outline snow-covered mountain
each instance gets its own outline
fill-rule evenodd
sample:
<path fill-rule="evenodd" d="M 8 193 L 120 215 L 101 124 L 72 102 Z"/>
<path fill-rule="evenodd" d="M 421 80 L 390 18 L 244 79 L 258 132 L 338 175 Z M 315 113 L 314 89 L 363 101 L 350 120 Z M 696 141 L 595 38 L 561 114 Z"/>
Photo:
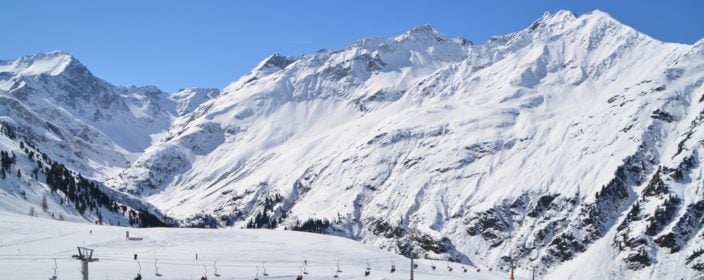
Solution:
<path fill-rule="evenodd" d="M 61 159 L 73 169 L 92 177 L 103 179 L 115 175 L 115 171 L 125 167 L 155 141 L 160 139 L 162 133 L 167 130 L 174 118 L 187 114 L 203 102 L 219 94 L 215 89 L 185 89 L 173 95 L 166 94 L 155 87 L 120 87 L 112 85 L 94 76 L 75 58 L 64 52 L 51 52 L 22 57 L 11 61 L 0 61 L 0 99 L 4 109 L 3 124 L 15 127 L 18 133 L 27 137 L 27 141 L 40 146 L 53 158 Z"/>
<path fill-rule="evenodd" d="M 45 212 L 68 219 L 88 219 L 92 221 L 102 221 L 102 217 L 116 212 L 115 206 L 108 203 L 99 203 L 100 197 L 97 193 L 103 193 L 125 206 L 121 212 L 127 212 L 126 207 L 140 209 L 151 208 L 138 199 L 128 197 L 102 185 L 105 180 L 123 169 L 155 141 L 161 138 L 175 118 L 188 114 L 194 107 L 218 94 L 218 90 L 194 89 L 185 89 L 171 96 L 154 87 L 117 87 L 97 78 L 75 58 L 64 52 L 50 52 L 0 62 L 0 123 L 4 137 L 0 138 L 0 149 L 8 155 L 8 161 L 3 162 L 3 174 L 12 173 L 2 182 L 2 208 L 24 213 L 48 196 L 46 204 L 55 203 L 54 212 Z M 95 191 L 85 192 L 85 199 L 73 198 L 75 185 L 92 181 L 98 185 Z M 111 223 L 127 224 L 130 215 L 123 217 L 122 213 Z M 58 175 L 62 179 L 50 182 L 52 175 Z"/>
<path fill-rule="evenodd" d="M 409 256 L 452 260 L 506 270 L 510 259 L 523 268 L 535 266 L 547 277 L 580 279 L 619 278 L 660 279 L 678 276 L 692 277 L 704 269 L 702 220 L 704 213 L 700 151 L 704 133 L 700 127 L 704 112 L 704 39 L 692 45 L 659 42 L 598 11 L 578 16 L 566 11 L 546 14 L 527 28 L 477 45 L 463 38 L 450 38 L 428 26 L 420 26 L 392 39 L 363 39 L 342 50 L 323 50 L 299 57 L 272 55 L 220 93 L 190 90 L 168 97 L 129 98 L 130 94 L 148 96 L 145 89 L 124 89 L 118 99 L 125 104 L 141 101 L 142 106 L 128 105 L 123 117 L 152 120 L 138 129 L 145 132 L 128 139 L 102 132 L 115 154 L 126 160 L 92 169 L 97 174 L 111 174 L 106 184 L 142 199 L 185 225 L 285 228 L 341 235 Z M 37 67 L 12 66 L 14 81 L 36 72 Z M 82 116 L 91 127 L 101 132 L 101 123 Z M 42 66 L 44 77 L 56 72 L 57 67 Z M 598 269 L 581 264 L 599 261 Z"/>

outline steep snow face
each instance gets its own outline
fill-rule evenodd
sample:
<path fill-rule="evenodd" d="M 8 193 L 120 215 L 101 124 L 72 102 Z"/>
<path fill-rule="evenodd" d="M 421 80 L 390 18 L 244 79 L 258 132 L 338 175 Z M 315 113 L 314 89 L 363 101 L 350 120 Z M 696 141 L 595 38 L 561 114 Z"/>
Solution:
<path fill-rule="evenodd" d="M 197 108 L 191 115 L 176 120 L 163 142 L 157 143 L 109 183 L 117 188 L 140 195 L 177 218 L 188 219 L 188 223 L 230 226 L 305 228 L 314 218 L 332 221 L 315 230 L 346 236 L 409 255 L 460 260 L 507 269 L 507 255 L 513 255 L 517 263 L 538 266 L 543 272 L 583 254 L 593 244 L 606 243 L 622 260 L 607 269 L 618 275 L 646 277 L 653 265 L 638 266 L 640 246 L 626 251 L 614 238 L 616 227 L 640 192 L 648 177 L 672 157 L 671 148 L 686 132 L 702 91 L 701 47 L 658 42 L 624 25 L 599 10 L 582 16 L 563 11 L 545 15 L 525 30 L 488 40 L 476 46 L 463 39 L 450 39 L 425 25 L 392 39 L 365 39 L 337 52 L 325 50 L 298 58 L 271 56 L 242 78 L 228 86 L 221 95 Z M 648 250 L 663 250 L 650 240 Z M 699 141 L 694 131 L 687 141 Z"/>
<path fill-rule="evenodd" d="M 12 61 L 0 61 L 0 98 L 3 123 L 14 127 L 16 132 L 24 136 L 24 141 L 33 144 L 53 158 L 70 166 L 72 170 L 100 179 L 111 176 L 126 166 L 155 140 L 161 137 L 160 133 L 165 132 L 175 117 L 187 114 L 201 103 L 217 95 L 217 90 L 187 90 L 170 96 L 154 87 L 117 87 L 95 77 L 75 58 L 63 52 L 52 52 L 23 57 Z"/>
<path fill-rule="evenodd" d="M 217 89 L 211 88 L 184 88 L 175 93 L 168 97 L 176 103 L 176 108 L 175 108 L 177 116 L 182 116 L 187 114 L 195 110 L 198 106 L 207 101 L 213 99 L 218 96 L 221 92 Z"/>
<path fill-rule="evenodd" d="M 344 50 L 336 51 L 323 51 L 299 58 L 286 57 L 274 55 L 264 60 L 248 75 L 228 86 L 218 98 L 197 108 L 192 115 L 176 120 L 170 131 L 166 141 L 151 147 L 114 181 L 116 186 L 140 193 L 153 193 L 170 184 L 176 176 L 184 179 L 183 172 L 195 172 L 199 175 L 180 183 L 187 188 L 206 177 L 202 182 L 219 181 L 212 178 L 232 174 L 244 166 L 231 166 L 232 162 L 244 163 L 262 157 L 265 149 L 278 147 L 290 137 L 323 131 L 358 118 L 366 112 L 400 99 L 405 91 L 418 79 L 440 68 L 465 58 L 470 50 L 469 45 L 450 40 L 428 27 L 415 29 L 400 37 L 388 40 L 377 39 L 363 40 Z M 220 168 L 205 168 L 206 172 L 201 172 L 202 168 L 190 168 L 195 159 L 213 157 L 202 162 L 217 161 L 224 165 Z M 261 126 L 261 131 L 244 132 Z M 227 151 L 229 159 L 223 159 L 223 151 Z M 294 125 L 281 126 L 290 122 Z M 428 41 L 430 34 L 434 39 Z"/>
<path fill-rule="evenodd" d="M 5 75 L 11 73 L 22 76 L 30 76 L 44 74 L 55 76 L 61 73 L 73 62 L 73 58 L 67 53 L 59 51 L 53 51 L 55 52 L 43 53 L 29 56 L 25 56 L 16 60 L 4 61 L 0 59 L 0 71 Z M 1 90 L 9 90 L 6 84 L 2 84 Z"/>
<path fill-rule="evenodd" d="M 66 168 L 62 163 L 54 160 L 30 143 L 21 140 L 23 135 L 14 131 L 12 126 L 3 124 L 0 128 L 0 193 L 0 212 L 9 212 L 49 219 L 128 226 L 162 226 L 172 222 L 153 207 L 134 197 L 116 191 L 105 186 L 100 182 L 85 178 L 81 174 Z"/>
<path fill-rule="evenodd" d="M 104 187 L 103 181 L 122 170 L 155 140 L 161 139 L 174 118 L 187 114 L 200 104 L 217 95 L 217 90 L 189 89 L 171 96 L 153 87 L 117 87 L 95 77 L 75 58 L 63 52 L 51 52 L 0 62 L 0 150 L 13 158 L 4 162 L 0 178 L 0 210 L 27 214 L 32 208 L 40 216 L 94 222 L 127 225 L 147 225 L 143 221 L 161 217 L 157 210 L 138 199 Z M 146 217 L 151 211 L 157 217 Z"/>

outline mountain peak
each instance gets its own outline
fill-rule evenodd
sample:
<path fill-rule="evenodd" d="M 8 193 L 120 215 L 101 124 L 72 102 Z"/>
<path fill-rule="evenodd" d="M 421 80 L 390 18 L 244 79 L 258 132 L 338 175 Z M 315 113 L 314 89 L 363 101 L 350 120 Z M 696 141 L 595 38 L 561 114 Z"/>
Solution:
<path fill-rule="evenodd" d="M 425 25 L 420 25 L 415 27 L 403 34 L 395 38 L 395 40 L 400 42 L 413 40 L 416 41 L 443 41 L 448 40 L 446 36 L 435 29 L 435 28 L 428 24 L 423 24 Z"/>
<path fill-rule="evenodd" d="M 409 31 L 407 32 L 412 33 L 438 33 L 438 32 L 432 25 L 428 24 L 424 24 L 416 26 Z"/>
<path fill-rule="evenodd" d="M 53 76 L 58 75 L 70 67 L 81 66 L 80 62 L 67 52 L 61 51 L 53 51 L 49 52 L 23 56 L 14 60 L 0 61 L 0 72 L 5 72 L 14 73 L 15 75 L 30 76 L 44 74 L 52 75 Z"/>
<path fill-rule="evenodd" d="M 560 10 L 554 14 L 547 11 L 545 12 L 542 17 L 537 20 L 528 28 L 529 32 L 533 32 L 542 27 L 546 27 L 561 26 L 578 18 L 576 15 L 570 11 L 564 10 Z"/>
<path fill-rule="evenodd" d="M 531 33 L 540 27 L 558 27 L 563 26 L 567 24 L 576 20 L 593 21 L 608 22 L 615 23 L 619 23 L 609 14 L 603 11 L 599 10 L 595 10 L 578 16 L 572 12 L 567 10 L 560 10 L 554 13 L 549 12 L 545 12 L 542 17 L 537 20 L 528 28 Z"/>
<path fill-rule="evenodd" d="M 590 12 L 584 14 L 583 16 L 587 16 L 596 17 L 613 19 L 613 17 L 608 13 L 597 9 Z"/>
<path fill-rule="evenodd" d="M 289 65 L 297 60 L 296 58 L 282 55 L 278 53 L 276 53 L 269 56 L 263 60 L 255 67 L 255 71 L 270 70 L 274 70 L 274 71 L 278 70 L 283 69 Z"/>
<path fill-rule="evenodd" d="M 578 18 L 577 17 L 577 15 L 572 12 L 568 10 L 558 10 L 558 11 L 554 13 L 555 14 L 548 12 L 550 11 L 544 13 L 543 18 L 547 20 L 560 21 L 570 20 Z"/>

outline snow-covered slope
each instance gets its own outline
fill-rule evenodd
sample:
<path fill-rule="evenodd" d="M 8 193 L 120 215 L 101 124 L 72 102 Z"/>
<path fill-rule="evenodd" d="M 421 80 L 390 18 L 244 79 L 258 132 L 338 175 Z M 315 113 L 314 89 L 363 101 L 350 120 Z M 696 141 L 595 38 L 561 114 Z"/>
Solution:
<path fill-rule="evenodd" d="M 75 171 L 97 179 L 105 178 L 123 199 L 141 197 L 152 213 L 178 218 L 183 226 L 262 227 L 320 232 L 351 238 L 407 256 L 451 260 L 507 271 L 511 257 L 523 276 L 529 267 L 536 267 L 545 279 L 659 279 L 690 278 L 704 270 L 702 170 L 700 163 L 704 91 L 704 40 L 688 45 L 660 42 L 624 25 L 599 10 L 579 16 L 566 11 L 546 14 L 524 30 L 492 38 L 480 46 L 461 38 L 450 38 L 428 26 L 420 26 L 392 39 L 363 39 L 342 50 L 323 50 L 297 58 L 274 54 L 222 91 L 186 89 L 168 97 L 152 88 L 118 88 L 96 79 L 77 79 L 90 73 L 59 52 L 0 62 L 0 96 L 5 98 L 3 124 L 42 144 L 35 146 Z M 110 89 L 81 91 L 101 94 L 75 94 L 72 87 Z M 5 149 L 18 150 L 18 140 L 8 140 Z M 60 126 L 46 125 L 47 120 L 62 120 Z M 596 262 L 597 268 L 582 264 Z"/>
<path fill-rule="evenodd" d="M 0 265 L 0 279 L 45 279 L 55 275 L 60 279 L 81 279 L 80 262 L 70 258 L 77 253 L 76 245 L 94 249 L 93 257 L 100 260 L 89 264 L 90 279 L 134 279 L 138 272 L 145 279 L 198 279 L 205 274 L 210 279 L 294 279 L 298 274 L 305 275 L 304 279 L 332 279 L 337 274 L 339 279 L 407 279 L 410 272 L 410 259 L 350 240 L 336 237 L 288 231 L 221 229 L 169 229 L 165 228 L 133 229 L 52 221 L 0 213 Z M 415 279 L 473 279 L 484 280 L 505 279 L 505 274 L 451 263 L 419 260 L 414 273 Z M 130 236 L 142 238 L 139 242 L 125 240 L 125 230 L 130 230 Z M 368 265 L 370 269 L 369 277 L 363 276 Z M 397 269 L 391 274 L 392 264 Z M 306 274 L 301 273 L 304 266 Z"/>
<path fill-rule="evenodd" d="M 52 52 L 21 57 L 10 61 L 0 61 L 0 150 L 13 158 L 3 163 L 2 180 L 0 187 L 0 203 L 2 209 L 25 214 L 32 208 L 40 209 L 40 204 L 49 204 L 51 211 L 42 211 L 47 215 L 73 220 L 77 219 L 118 224 L 141 224 L 129 215 L 139 215 L 140 211 L 130 214 L 129 210 L 144 210 L 151 207 L 137 199 L 102 186 L 103 181 L 121 171 L 155 140 L 159 140 L 175 118 L 190 113 L 194 107 L 218 94 L 217 90 L 186 89 L 170 96 L 154 87 L 133 87 L 127 88 L 115 86 L 95 77 L 75 58 L 64 52 Z M 95 190 L 76 193 L 75 186 L 88 183 L 96 184 Z M 114 204 L 102 201 L 99 192 L 125 207 L 119 212 Z M 51 181 L 52 176 L 58 174 L 61 179 Z"/>
<path fill-rule="evenodd" d="M 537 266 L 546 274 L 560 264 L 580 256 L 604 254 L 607 249 L 618 260 L 603 269 L 620 277 L 648 278 L 652 275 L 673 275 L 665 268 L 682 260 L 701 243 L 694 238 L 702 228 L 685 226 L 702 218 L 699 208 L 689 211 L 687 206 L 702 200 L 698 164 L 698 119 L 703 76 L 701 43 L 694 46 L 659 42 L 598 11 L 578 16 L 566 11 L 545 15 L 523 31 L 493 38 L 480 46 L 466 40 L 449 38 L 425 25 L 393 39 L 364 39 L 343 50 L 324 50 L 297 58 L 274 55 L 264 60 L 252 72 L 227 87 L 219 97 L 198 107 L 191 116 L 175 120 L 165 140 L 152 146 L 108 184 L 143 197 L 169 214 L 192 225 L 306 228 L 319 223 L 315 230 L 349 237 L 404 254 L 457 260 L 507 269 L 509 254 L 522 266 Z M 659 218 L 653 211 L 665 201 L 642 197 L 641 191 L 657 170 L 674 170 L 686 156 L 693 156 L 681 171 L 691 181 L 665 181 L 670 194 L 680 198 L 674 211 L 652 235 L 643 234 L 636 222 L 619 227 L 635 201 L 645 199 L 649 206 L 639 215 L 641 223 Z M 631 237 L 644 242 L 623 244 L 624 229 Z M 688 252 L 673 254 L 672 243 Z"/>
<path fill-rule="evenodd" d="M 22 57 L 11 61 L 0 61 L 0 97 L 3 125 L 14 127 L 17 133 L 46 153 L 88 176 L 102 179 L 111 176 L 126 166 L 164 132 L 170 125 L 173 118 L 187 114 L 201 103 L 217 95 L 218 90 L 186 89 L 171 96 L 154 87 L 120 87 L 112 85 L 94 76 L 75 58 L 64 52 L 51 52 Z"/>

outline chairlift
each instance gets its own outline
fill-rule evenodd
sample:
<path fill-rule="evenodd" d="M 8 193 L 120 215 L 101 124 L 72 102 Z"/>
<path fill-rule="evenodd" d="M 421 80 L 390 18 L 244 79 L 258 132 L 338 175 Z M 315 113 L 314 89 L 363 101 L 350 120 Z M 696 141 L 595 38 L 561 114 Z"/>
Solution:
<path fill-rule="evenodd" d="M 256 272 L 254 280 L 259 280 L 259 266 L 256 266 L 257 274 Z"/>
<path fill-rule="evenodd" d="M 56 280 L 58 279 L 57 274 L 57 264 L 56 259 L 54 259 L 54 262 L 53 275 L 47 279 L 51 280 Z"/>
<path fill-rule="evenodd" d="M 263 262 L 262 265 L 263 270 L 263 274 L 262 275 L 266 277 L 270 275 L 266 272 L 265 262 Z"/>
<path fill-rule="evenodd" d="M 436 270 L 436 268 L 435 261 L 433 261 L 431 266 L 432 270 Z"/>
<path fill-rule="evenodd" d="M 339 278 L 339 273 L 341 273 L 342 272 L 340 268 L 339 261 L 337 261 L 336 266 L 337 268 L 334 274 L 334 278 Z"/>
<path fill-rule="evenodd" d="M 155 269 L 155 274 L 157 277 L 161 277 L 162 275 L 161 273 L 160 275 L 157 264 L 158 258 L 155 258 L 155 263 L 154 261 Z"/>
<path fill-rule="evenodd" d="M 203 265 L 204 271 L 204 273 L 202 277 L 201 276 L 201 280 L 205 280 L 209 279 L 207 277 L 207 269 L 206 265 Z"/>
<path fill-rule="evenodd" d="M 367 264 L 365 272 L 364 271 L 364 276 L 366 277 L 370 275 L 371 268 L 370 267 L 369 261 L 367 259 Z"/>
<path fill-rule="evenodd" d="M 142 280 L 141 271 L 141 262 L 139 261 L 137 261 L 139 268 L 138 272 L 135 278 L 133 279 L 136 280 Z"/>
<path fill-rule="evenodd" d="M 217 266 L 217 261 L 214 261 L 214 275 L 217 277 L 221 277 L 221 274 L 218 273 Z"/>
<path fill-rule="evenodd" d="M 310 273 L 308 272 L 307 271 L 307 260 L 304 261 L 303 271 L 302 271 L 304 275 L 308 275 Z"/>
<path fill-rule="evenodd" d="M 395 264 L 393 260 L 392 259 L 392 264 L 391 266 L 390 273 L 394 273 L 396 270 Z"/>
<path fill-rule="evenodd" d="M 298 276 L 297 274 L 296 280 L 302 280 L 303 278 L 303 271 L 304 271 L 302 266 L 299 266 L 299 270 L 300 272 Z"/>

